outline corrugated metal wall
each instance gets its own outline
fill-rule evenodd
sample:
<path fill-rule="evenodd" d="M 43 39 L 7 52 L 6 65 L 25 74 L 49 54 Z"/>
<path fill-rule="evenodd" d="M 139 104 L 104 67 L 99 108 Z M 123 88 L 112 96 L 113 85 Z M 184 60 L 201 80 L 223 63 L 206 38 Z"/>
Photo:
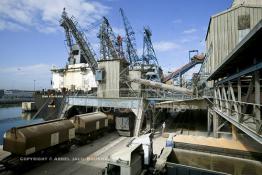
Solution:
<path fill-rule="evenodd" d="M 218 68 L 223 61 L 226 57 L 235 47 L 239 42 L 239 34 L 242 36 L 244 31 L 238 31 L 239 25 L 238 19 L 239 21 L 239 16 L 244 15 L 250 15 L 250 30 L 262 19 L 262 7 L 241 6 L 239 7 L 233 8 L 221 13 L 216 15 L 211 18 L 209 29 L 206 40 L 207 53 L 208 57 L 207 63 L 206 72 L 211 73 L 217 68 Z"/>
<path fill-rule="evenodd" d="M 98 67 L 100 69 L 106 70 L 105 71 L 105 78 L 103 82 L 99 83 L 97 95 L 102 98 L 119 98 L 119 86 L 120 68 L 120 61 L 118 60 L 110 60 L 108 61 L 103 61 L 99 62 Z"/>

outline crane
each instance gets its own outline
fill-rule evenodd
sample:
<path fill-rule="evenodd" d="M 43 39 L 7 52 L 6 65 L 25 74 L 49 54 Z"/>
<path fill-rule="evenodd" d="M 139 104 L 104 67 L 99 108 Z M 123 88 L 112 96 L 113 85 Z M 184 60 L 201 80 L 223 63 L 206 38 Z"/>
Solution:
<path fill-rule="evenodd" d="M 67 44 L 71 49 L 72 45 L 72 40 L 71 35 L 73 36 L 75 40 L 82 52 L 84 58 L 90 67 L 94 75 L 98 66 L 97 63 L 95 56 L 96 57 L 95 53 L 87 39 L 83 32 L 81 32 L 80 27 L 79 27 L 77 22 L 73 16 L 70 18 L 68 17 L 64 7 L 62 15 L 60 22 L 60 25 L 64 28 L 66 35 L 67 40 Z"/>
<path fill-rule="evenodd" d="M 100 40 L 100 48 L 101 60 L 107 60 L 112 59 L 123 58 L 121 50 L 122 43 L 121 43 L 122 41 L 119 35 L 117 38 L 116 38 L 107 18 L 105 17 L 103 17 L 103 21 L 100 27 L 100 29 L 98 37 Z"/>
<path fill-rule="evenodd" d="M 127 17 L 126 17 L 122 8 L 120 8 L 120 12 L 123 20 L 126 36 L 126 45 L 127 57 L 131 66 L 135 65 L 139 65 L 141 63 L 141 59 L 138 57 L 136 47 L 135 36 L 135 32 L 134 32 L 132 27 L 129 22 Z"/>
<path fill-rule="evenodd" d="M 151 39 L 152 33 L 150 29 L 148 28 L 150 27 L 144 27 L 144 31 L 143 48 L 143 57 L 142 55 L 143 60 L 143 64 L 147 65 L 151 64 L 149 65 L 158 65 L 158 61 L 156 57 L 156 56 Z"/>
<path fill-rule="evenodd" d="M 68 27 L 66 26 L 64 26 L 65 33 L 67 45 L 69 49 L 69 58 L 68 60 L 71 65 L 74 61 L 74 59 L 72 54 L 73 48 L 72 50 L 73 42 L 72 36 Z"/>

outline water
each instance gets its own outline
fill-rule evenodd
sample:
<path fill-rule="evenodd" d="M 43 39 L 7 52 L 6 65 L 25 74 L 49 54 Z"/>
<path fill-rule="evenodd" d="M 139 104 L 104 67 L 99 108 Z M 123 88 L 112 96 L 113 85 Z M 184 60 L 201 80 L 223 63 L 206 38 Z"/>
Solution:
<path fill-rule="evenodd" d="M 5 132 L 6 131 L 11 128 L 14 127 L 22 126 L 40 122 L 44 120 L 42 119 L 31 119 L 33 115 L 32 113 L 22 113 L 22 111 L 21 106 L 0 106 L 0 145 L 2 145 L 3 141 L 3 136 Z"/>

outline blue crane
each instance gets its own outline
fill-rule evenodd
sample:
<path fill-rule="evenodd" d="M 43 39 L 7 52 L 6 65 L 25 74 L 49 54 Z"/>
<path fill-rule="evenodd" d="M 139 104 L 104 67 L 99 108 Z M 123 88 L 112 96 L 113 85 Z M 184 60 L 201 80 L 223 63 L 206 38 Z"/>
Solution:
<path fill-rule="evenodd" d="M 122 50 L 122 40 L 120 36 L 116 37 L 111 26 L 110 25 L 108 19 L 105 17 L 103 17 L 103 21 L 100 27 L 100 29 L 98 37 L 100 40 L 100 50 L 101 60 L 120 59 L 124 59 L 123 53 Z"/>
<path fill-rule="evenodd" d="M 156 57 L 156 56 L 151 39 L 152 33 L 150 29 L 148 28 L 150 27 L 144 27 L 144 31 L 143 48 L 143 57 L 142 55 L 143 60 L 143 64 L 146 65 L 158 65 L 158 61 Z"/>
<path fill-rule="evenodd" d="M 123 20 L 126 36 L 125 40 L 126 42 L 126 46 L 127 56 L 128 60 L 131 65 L 132 66 L 136 65 L 140 65 L 141 63 L 141 59 L 138 57 L 136 48 L 135 35 L 135 31 L 134 33 L 133 29 L 124 13 L 123 9 L 121 8 L 120 7 L 120 12 Z"/>

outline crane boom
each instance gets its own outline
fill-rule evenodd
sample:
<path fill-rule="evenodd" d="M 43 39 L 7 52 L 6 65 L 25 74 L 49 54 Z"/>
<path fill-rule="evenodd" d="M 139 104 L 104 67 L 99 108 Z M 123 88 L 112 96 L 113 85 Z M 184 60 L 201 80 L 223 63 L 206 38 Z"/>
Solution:
<path fill-rule="evenodd" d="M 120 54 L 117 49 L 117 40 L 113 32 L 112 27 L 111 27 L 107 18 L 103 17 L 103 21 L 101 25 L 99 34 L 100 42 L 100 49 L 101 59 L 106 60 L 111 59 L 115 59 L 120 58 Z"/>
<path fill-rule="evenodd" d="M 74 62 L 73 60 L 74 60 L 72 53 L 73 49 L 72 48 L 73 45 L 72 36 L 68 27 L 66 26 L 64 26 L 65 34 L 67 45 L 69 49 L 69 56 L 68 60 L 70 64 Z"/>
<path fill-rule="evenodd" d="M 66 26 L 64 26 L 65 33 L 67 44 L 68 48 L 69 47 L 71 53 L 72 49 L 72 42 L 73 44 L 72 39 L 69 28 Z"/>
<path fill-rule="evenodd" d="M 126 36 L 127 57 L 131 65 L 135 65 L 140 63 L 138 62 L 142 61 L 140 60 L 137 54 L 135 38 L 135 32 L 134 32 L 132 27 L 129 22 L 127 17 L 126 17 L 122 8 L 120 8 L 120 12 L 123 20 Z"/>
<path fill-rule="evenodd" d="M 87 40 L 83 32 L 81 32 L 79 27 L 77 26 L 77 22 L 73 17 L 69 18 L 67 15 L 64 8 L 63 14 L 62 12 L 62 17 L 60 21 L 60 25 L 65 29 L 66 33 L 70 31 L 75 39 L 76 42 L 79 46 L 82 52 L 84 58 L 89 65 L 93 73 L 95 74 L 95 72 L 98 66 L 95 57 L 95 53 L 91 47 L 90 43 Z M 71 40 L 70 41 L 71 43 Z M 68 42 L 69 44 L 69 41 Z"/>

